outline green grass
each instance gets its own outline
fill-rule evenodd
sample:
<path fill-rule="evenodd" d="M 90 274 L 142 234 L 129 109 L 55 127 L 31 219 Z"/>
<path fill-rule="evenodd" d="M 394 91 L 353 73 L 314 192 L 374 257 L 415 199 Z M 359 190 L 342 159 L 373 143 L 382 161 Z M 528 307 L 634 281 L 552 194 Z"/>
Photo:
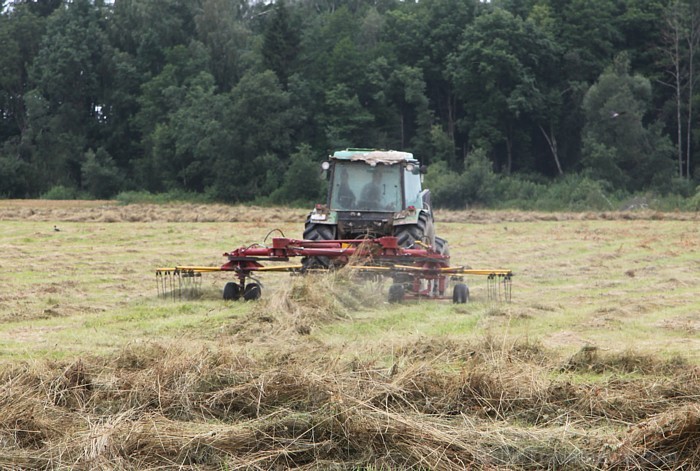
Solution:
<path fill-rule="evenodd" d="M 472 339 L 487 335 L 537 339 L 567 355 L 588 342 L 610 349 L 628 348 L 652 351 L 668 356 L 681 352 L 696 362 L 700 356 L 693 329 L 700 328 L 700 300 L 695 296 L 699 237 L 695 223 L 683 221 L 582 221 L 495 222 L 490 224 L 438 223 L 438 233 L 449 240 L 454 264 L 512 269 L 514 273 L 512 304 L 485 303 L 485 280 L 473 276 L 467 280 L 475 302 L 461 307 L 448 302 L 412 301 L 399 306 L 388 304 L 351 313 L 351 320 L 322 326 L 312 334 L 318 341 L 336 345 L 358 342 L 359 349 L 371 342 L 390 342 L 401 337 L 452 337 Z M 251 304 L 220 302 L 219 293 L 227 279 L 226 274 L 204 274 L 202 300 L 172 301 L 157 299 L 154 269 L 161 266 L 222 264 L 222 252 L 263 239 L 273 225 L 288 234 L 299 232 L 293 223 L 183 223 L 161 222 L 115 223 L 44 221 L 8 221 L 3 223 L 0 245 L 6 255 L 2 263 L 8 294 L 0 297 L 0 346 L 4 355 L 13 356 L 93 352 L 91 341 L 99 343 L 98 351 L 108 353 L 137 338 L 179 338 L 191 335 L 201 341 L 214 341 L 227 324 L 251 311 Z M 288 282 L 285 274 L 265 275 L 264 296 L 274 296 L 276 288 Z M 12 339 L 15 331 L 26 330 L 20 341 Z M 53 224 L 60 226 L 62 232 L 52 232 Z"/>
<path fill-rule="evenodd" d="M 263 300 L 253 303 L 222 301 L 221 290 L 231 276 L 223 273 L 204 274 L 199 298 L 158 298 L 154 269 L 178 265 L 221 265 L 224 251 L 262 240 L 273 227 L 298 237 L 301 222 L 279 222 L 269 208 L 242 217 L 248 222 L 161 222 L 147 218 L 141 222 L 103 222 L 74 220 L 78 213 L 65 213 L 63 219 L 4 221 L 0 242 L 3 289 L 0 293 L 0 358 L 7 394 L 0 431 L 8 443 L 9 466 L 42 467 L 117 463 L 131 469 L 192 463 L 213 469 L 228 463 L 242 468 L 240 458 L 260 459 L 259 451 L 250 452 L 251 437 L 271 459 L 251 466 L 284 464 L 292 442 L 346 467 L 407 462 L 412 468 L 433 462 L 447 468 L 459 462 L 516 469 L 540 469 L 570 465 L 570 469 L 596 469 L 597 459 L 646 459 L 649 450 L 665 451 L 666 436 L 678 437 L 674 467 L 697 450 L 697 368 L 700 363 L 700 300 L 696 297 L 700 234 L 697 221 L 605 220 L 530 221 L 528 214 L 500 215 L 466 223 L 438 221 L 438 234 L 450 241 L 453 264 L 514 270 L 512 303 L 489 302 L 484 278 L 466 276 L 473 302 L 456 306 L 448 300 L 387 303 L 387 281 L 378 297 L 378 285 L 346 278 L 344 270 L 333 276 L 263 275 Z M 105 461 L 90 461 L 95 450 Z M 167 207 L 169 218 L 182 209 Z M 621 446 L 630 437 L 635 448 Z"/>

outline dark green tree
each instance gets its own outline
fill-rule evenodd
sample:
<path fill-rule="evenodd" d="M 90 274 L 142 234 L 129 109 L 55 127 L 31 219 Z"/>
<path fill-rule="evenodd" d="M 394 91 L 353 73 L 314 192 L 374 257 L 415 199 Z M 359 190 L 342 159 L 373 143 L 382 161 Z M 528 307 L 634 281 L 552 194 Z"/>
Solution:
<path fill-rule="evenodd" d="M 40 48 L 41 39 L 45 29 L 46 19 L 34 13 L 29 4 L 15 4 L 10 11 L 0 15 L 0 44 L 2 44 L 2 54 L 0 54 L 0 142 L 12 143 L 12 150 L 8 149 L 8 153 L 19 154 L 18 146 L 19 140 L 27 125 L 27 119 L 24 101 L 24 96 L 28 89 L 32 86 L 29 81 L 29 69 Z"/>
<path fill-rule="evenodd" d="M 586 94 L 583 105 L 586 117 L 586 124 L 584 130 L 584 164 L 586 174 L 597 180 L 606 182 L 613 188 L 620 188 L 630 191 L 636 191 L 652 187 L 663 190 L 669 189 L 673 172 L 673 150 L 669 138 L 662 135 L 660 124 L 646 124 L 645 119 L 651 103 L 651 84 L 649 80 L 639 75 L 629 75 L 629 59 L 623 54 L 604 72 Z"/>
<path fill-rule="evenodd" d="M 555 37 L 564 52 L 563 56 L 562 69 L 563 78 L 570 81 L 582 81 L 590 84 L 595 80 L 611 60 L 623 40 L 617 21 L 621 13 L 621 5 L 625 2 L 612 2 L 608 0 L 542 0 L 549 8 L 555 21 L 552 24 L 556 32 Z"/>
<path fill-rule="evenodd" d="M 370 141 L 366 137 L 373 117 L 363 108 L 358 98 L 346 85 L 339 84 L 325 93 L 326 112 L 325 124 L 327 141 L 331 148 L 357 147 L 359 143 L 366 143 Z"/>
<path fill-rule="evenodd" d="M 32 148 L 33 160 L 41 176 L 43 190 L 55 184 L 79 187 L 81 179 L 81 167 L 86 143 L 97 125 L 100 106 L 103 102 L 100 84 L 109 56 L 106 52 L 106 38 L 101 20 L 105 13 L 102 8 L 94 5 L 87 0 L 76 0 L 64 8 L 57 9 L 50 17 L 40 51 L 34 61 L 30 76 L 36 87 L 32 97 L 25 95 L 25 102 L 28 112 L 28 126 L 23 138 Z"/>
<path fill-rule="evenodd" d="M 122 173 L 117 167 L 114 161 L 104 148 L 100 148 L 96 151 L 90 149 L 86 152 L 84 160 L 81 167 L 82 179 L 82 188 L 86 191 L 93 197 L 99 199 L 106 199 L 114 196 L 121 190 L 124 178 Z"/>
<path fill-rule="evenodd" d="M 28 130 L 28 125 L 25 98 L 28 90 L 33 86 L 29 78 L 29 70 L 40 48 L 41 40 L 45 30 L 46 18 L 35 12 L 34 5 L 23 3 L 13 4 L 11 9 L 3 9 L 0 15 L 0 42 L 2 49 L 0 56 L 0 181 L 0 195 L 7 197 L 25 197 L 36 195 L 43 186 L 41 179 L 37 176 L 32 161 L 32 153 L 33 147 L 28 138 L 23 140 L 23 136 Z"/>
<path fill-rule="evenodd" d="M 297 56 L 299 52 L 300 39 L 296 28 L 292 23 L 289 13 L 284 0 L 276 0 L 274 7 L 269 23 L 267 23 L 264 34 L 262 50 L 263 66 L 275 72 L 281 84 L 286 88 L 289 76 L 293 73 Z"/>
<path fill-rule="evenodd" d="M 205 70 L 209 59 L 205 48 L 201 43 L 194 41 L 187 46 L 176 46 L 166 52 L 167 63 L 161 72 L 142 85 L 138 103 L 139 109 L 133 116 L 131 124 L 142 137 L 140 157 L 135 163 L 137 179 L 142 186 L 151 191 L 161 191 L 176 181 L 168 167 L 163 167 L 161 157 L 169 152 L 163 147 L 173 142 L 170 138 L 170 121 L 183 105 L 191 82 L 200 78 L 201 71 Z M 156 145 L 160 146 L 156 151 Z"/>
<path fill-rule="evenodd" d="M 220 91 L 229 91 L 240 80 L 243 75 L 256 61 L 253 49 L 253 35 L 245 20 L 250 5 L 244 0 L 202 0 L 201 9 L 196 13 L 195 20 L 198 38 L 208 48 L 210 61 L 208 68 L 214 77 L 217 86 Z"/>
<path fill-rule="evenodd" d="M 321 201 L 325 195 L 323 194 L 324 186 L 320 176 L 319 157 L 310 146 L 304 144 L 298 148 L 298 150 L 290 156 L 290 161 L 281 184 L 271 195 L 272 201 L 278 204 L 290 205 L 291 204 L 308 205 L 312 203 Z"/>
<path fill-rule="evenodd" d="M 226 122 L 226 111 L 230 104 L 227 96 L 215 93 L 214 78 L 207 72 L 202 72 L 188 81 L 181 91 L 183 95 L 177 109 L 170 114 L 168 120 L 159 124 L 153 134 L 153 155 L 154 167 L 160 170 L 167 190 L 182 190 L 201 193 L 213 184 L 215 177 L 214 168 L 217 157 L 226 151 L 231 139 Z"/>
<path fill-rule="evenodd" d="M 546 73 L 550 73 L 554 54 L 554 46 L 550 38 L 531 21 L 526 21 L 496 7 L 493 11 L 481 15 L 466 29 L 460 49 L 451 57 L 450 68 L 453 84 L 463 102 L 465 111 L 462 125 L 468 134 L 470 147 L 478 147 L 486 150 L 505 173 L 509 173 L 523 162 L 513 161 L 517 150 L 522 154 L 527 143 L 527 134 L 532 117 L 542 113 L 545 107 Z"/>
<path fill-rule="evenodd" d="M 110 36 L 111 44 L 117 49 L 130 54 L 135 57 L 140 71 L 145 71 L 153 75 L 158 74 L 166 64 L 168 51 L 179 45 L 186 45 L 196 38 L 195 13 L 198 9 L 199 1 L 166 0 L 117 0 L 114 5 L 114 10 L 110 20 L 112 26 Z"/>
<path fill-rule="evenodd" d="M 454 53 L 462 42 L 462 35 L 466 26 L 473 22 L 480 4 L 477 0 L 438 0 L 429 2 L 407 2 L 388 13 L 385 37 L 390 43 L 400 64 L 416 67 L 421 71 L 426 85 L 425 94 L 429 100 L 431 109 L 437 121 L 454 141 L 454 149 L 461 146 L 461 138 L 456 125 L 461 113 L 461 108 L 452 79 L 448 72 L 449 56 Z"/>
<path fill-rule="evenodd" d="M 291 107 L 289 93 L 283 90 L 274 72 L 268 70 L 261 73 L 248 72 L 230 93 L 231 102 L 226 111 L 225 124 L 230 133 L 231 139 L 216 156 L 214 184 L 211 189 L 213 196 L 228 201 L 248 201 L 263 195 L 260 188 L 270 188 L 267 183 L 268 175 L 271 170 L 281 175 L 284 171 L 291 146 L 290 136 L 297 120 Z M 273 181 L 281 181 L 276 178 L 273 173 Z"/>

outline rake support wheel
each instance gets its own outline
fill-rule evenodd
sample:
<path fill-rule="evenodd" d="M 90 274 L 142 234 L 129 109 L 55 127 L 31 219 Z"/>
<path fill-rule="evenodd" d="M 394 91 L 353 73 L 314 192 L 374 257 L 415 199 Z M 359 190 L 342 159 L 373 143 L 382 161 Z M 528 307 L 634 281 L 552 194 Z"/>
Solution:
<path fill-rule="evenodd" d="M 401 284 L 395 283 L 390 286 L 388 295 L 388 299 L 389 303 L 399 303 L 403 301 L 405 294 L 405 287 Z"/>
<path fill-rule="evenodd" d="M 469 290 L 466 284 L 462 283 L 459 283 L 454 286 L 453 291 L 453 302 L 456 304 L 461 304 L 469 302 Z"/>
<path fill-rule="evenodd" d="M 241 295 L 241 288 L 239 284 L 234 282 L 227 282 L 224 287 L 223 294 L 223 300 L 232 300 L 234 301 L 239 299 Z"/>
<path fill-rule="evenodd" d="M 258 300 L 261 296 L 261 288 L 260 284 L 256 283 L 250 283 L 245 286 L 245 288 L 243 293 L 243 297 L 245 301 Z"/>

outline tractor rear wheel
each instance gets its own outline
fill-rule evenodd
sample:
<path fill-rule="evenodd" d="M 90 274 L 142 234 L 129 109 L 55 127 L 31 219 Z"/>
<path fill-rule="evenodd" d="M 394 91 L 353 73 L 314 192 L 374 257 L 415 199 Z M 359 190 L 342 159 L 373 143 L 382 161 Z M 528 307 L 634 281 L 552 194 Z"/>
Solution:
<path fill-rule="evenodd" d="M 307 220 L 304 231 L 303 236 L 304 240 L 334 240 L 336 232 L 336 225 L 316 224 L 312 223 Z"/>
<path fill-rule="evenodd" d="M 418 241 L 430 245 L 434 247 L 435 243 L 434 226 L 432 221 L 426 212 L 421 212 L 416 223 L 417 224 L 408 224 L 396 226 L 394 232 L 395 237 L 397 237 L 399 246 L 406 248 L 414 248 L 414 244 Z"/>
<path fill-rule="evenodd" d="M 303 236 L 305 240 L 321 241 L 322 240 L 334 240 L 336 237 L 336 226 L 332 225 L 318 224 L 311 223 L 307 219 Z M 312 269 L 327 269 L 331 267 L 331 263 L 328 257 L 304 257 L 302 260 L 303 270 Z"/>
<path fill-rule="evenodd" d="M 434 248 L 437 253 L 442 255 L 449 256 L 449 246 L 447 240 L 444 239 L 440 237 L 436 236 L 435 239 L 435 243 Z"/>

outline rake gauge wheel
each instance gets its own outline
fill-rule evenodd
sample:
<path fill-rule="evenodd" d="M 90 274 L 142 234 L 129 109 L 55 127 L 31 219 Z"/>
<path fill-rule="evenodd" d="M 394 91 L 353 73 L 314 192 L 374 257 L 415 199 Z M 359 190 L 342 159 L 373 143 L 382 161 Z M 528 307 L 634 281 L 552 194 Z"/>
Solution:
<path fill-rule="evenodd" d="M 454 286 L 453 291 L 453 302 L 456 304 L 461 304 L 469 302 L 469 290 L 466 284 L 462 283 L 459 283 Z"/>
<path fill-rule="evenodd" d="M 391 285 L 389 289 L 388 298 L 389 303 L 399 303 L 403 301 L 405 294 L 405 290 L 403 285 L 397 283 Z"/>
<path fill-rule="evenodd" d="M 260 284 L 256 283 L 250 283 L 245 286 L 243 297 L 245 301 L 258 300 L 261 296 L 261 288 Z"/>
<path fill-rule="evenodd" d="M 223 299 L 226 300 L 234 300 L 234 301 L 239 299 L 241 295 L 241 290 L 239 284 L 234 282 L 229 282 L 225 284 L 223 292 Z"/>

